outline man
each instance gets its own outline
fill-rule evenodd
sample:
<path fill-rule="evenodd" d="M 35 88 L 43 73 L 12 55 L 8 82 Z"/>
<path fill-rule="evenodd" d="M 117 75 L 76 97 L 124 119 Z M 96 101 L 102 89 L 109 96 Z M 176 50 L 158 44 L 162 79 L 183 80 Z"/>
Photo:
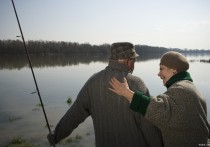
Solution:
<path fill-rule="evenodd" d="M 119 96 L 115 94 L 108 90 L 109 86 L 109 82 L 112 77 L 117 77 L 118 80 L 122 81 L 125 76 L 128 82 L 131 89 L 140 91 L 149 96 L 149 92 L 143 81 L 138 77 L 131 75 L 134 69 L 135 60 L 138 55 L 135 50 L 134 45 L 128 42 L 120 42 L 111 44 L 111 55 L 108 66 L 103 70 L 97 73 L 90 77 L 83 87 L 79 93 L 75 102 L 63 117 L 60 121 L 56 127 L 54 132 L 48 135 L 48 139 L 51 145 L 58 143 L 61 140 L 71 134 L 73 130 L 89 116 L 92 116 L 95 134 L 96 147 L 142 147 L 153 146 L 158 147 L 162 146 L 162 137 L 160 131 L 148 121 L 140 114 L 133 111 L 129 109 L 129 102 L 123 99 Z"/>

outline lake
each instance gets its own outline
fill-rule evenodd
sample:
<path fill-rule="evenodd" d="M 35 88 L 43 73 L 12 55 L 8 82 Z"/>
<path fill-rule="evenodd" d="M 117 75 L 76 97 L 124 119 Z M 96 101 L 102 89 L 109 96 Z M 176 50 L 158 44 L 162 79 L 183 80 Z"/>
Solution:
<path fill-rule="evenodd" d="M 32 75 L 27 63 L 26 57 L 4 57 L 0 57 L 0 107 L 0 146 L 7 143 L 13 138 L 20 136 L 25 139 L 30 141 L 34 144 L 40 146 L 49 146 L 48 142 L 46 138 L 48 131 L 43 113 L 40 104 L 38 95 L 34 93 L 36 90 Z M 84 58 L 52 56 L 50 57 L 32 57 L 32 63 L 34 66 L 34 70 L 44 105 L 51 128 L 53 130 L 60 119 L 71 106 L 72 105 L 67 104 L 67 99 L 71 97 L 74 102 L 78 93 L 84 84 L 91 75 L 105 68 L 108 62 L 107 58 L 102 59 L 98 57 L 90 58 Z M 140 57 L 136 63 L 133 74 L 141 77 L 150 90 L 150 94 L 154 96 L 159 94 L 165 92 L 166 88 L 162 84 L 162 80 L 157 75 L 159 71 L 159 61 L 160 55 L 152 57 Z M 192 55 L 186 55 L 190 63 L 190 68 L 189 70 L 196 86 L 205 97 L 207 102 L 208 110 L 208 118 L 210 121 L 210 80 L 209 76 L 210 70 L 210 63 L 200 62 L 200 60 L 210 60 L 210 54 L 204 54 L 196 55 L 190 54 Z M 70 143 L 74 146 L 90 147 L 95 146 L 95 139 L 92 121 L 91 117 L 89 117 L 69 136 L 74 140 Z M 55 146 L 65 147 L 69 145 L 67 141 Z"/>

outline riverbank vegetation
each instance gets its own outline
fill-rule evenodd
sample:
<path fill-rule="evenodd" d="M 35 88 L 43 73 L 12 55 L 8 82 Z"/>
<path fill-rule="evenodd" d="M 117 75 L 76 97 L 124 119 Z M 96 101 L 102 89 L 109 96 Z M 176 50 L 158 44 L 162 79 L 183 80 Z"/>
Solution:
<path fill-rule="evenodd" d="M 33 55 L 70 55 L 101 56 L 108 56 L 109 54 L 110 44 L 94 45 L 92 45 L 88 43 L 84 43 L 80 44 L 76 42 L 53 41 L 46 41 L 40 40 L 36 41 L 30 40 L 26 42 L 26 44 L 30 54 Z M 201 53 L 199 52 L 206 53 L 206 52 L 210 53 L 210 50 L 194 49 L 193 50 L 189 49 L 180 49 L 174 48 L 156 47 L 144 45 L 135 45 L 135 46 L 137 53 L 142 54 L 151 54 L 149 53 L 161 54 L 169 50 L 175 50 L 179 52 L 186 53 Z M 0 55 L 21 55 L 25 54 L 23 43 L 21 40 L 0 40 Z"/>
<path fill-rule="evenodd" d="M 1 145 L 3 147 L 38 147 L 38 146 L 33 144 L 29 141 L 26 140 L 19 136 L 18 137 L 14 137 L 10 142 L 7 143 L 9 144 Z"/>

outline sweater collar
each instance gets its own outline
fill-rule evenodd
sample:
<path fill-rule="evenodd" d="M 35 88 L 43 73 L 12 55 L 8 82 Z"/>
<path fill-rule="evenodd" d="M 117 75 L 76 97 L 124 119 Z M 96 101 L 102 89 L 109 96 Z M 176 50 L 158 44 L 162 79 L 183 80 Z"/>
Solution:
<path fill-rule="evenodd" d="M 183 72 L 178 73 L 173 76 L 167 81 L 165 86 L 168 88 L 173 84 L 178 81 L 184 80 L 188 80 L 193 82 L 193 81 L 189 73 L 185 71 Z"/>
<path fill-rule="evenodd" d="M 125 65 L 118 62 L 114 60 L 109 60 L 109 63 L 107 67 L 105 68 L 110 69 L 117 69 L 117 70 L 129 72 L 128 67 Z"/>

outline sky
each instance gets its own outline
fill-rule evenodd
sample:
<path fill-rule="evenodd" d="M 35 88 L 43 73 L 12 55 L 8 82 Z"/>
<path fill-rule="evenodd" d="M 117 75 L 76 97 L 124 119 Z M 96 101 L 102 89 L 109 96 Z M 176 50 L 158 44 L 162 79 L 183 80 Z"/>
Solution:
<path fill-rule="evenodd" d="M 89 43 L 95 45 L 100 45 L 106 43 L 110 44 L 116 42 L 123 41 L 130 42 L 136 45 L 144 45 L 164 47 L 169 48 L 192 49 L 210 49 L 210 0 L 14 0 L 15 5 L 23 32 L 25 40 L 64 41 L 68 42 Z M 20 35 L 20 33 L 12 4 L 11 0 L 0 0 L 0 40 L 10 39 L 15 40 L 17 35 Z"/>

